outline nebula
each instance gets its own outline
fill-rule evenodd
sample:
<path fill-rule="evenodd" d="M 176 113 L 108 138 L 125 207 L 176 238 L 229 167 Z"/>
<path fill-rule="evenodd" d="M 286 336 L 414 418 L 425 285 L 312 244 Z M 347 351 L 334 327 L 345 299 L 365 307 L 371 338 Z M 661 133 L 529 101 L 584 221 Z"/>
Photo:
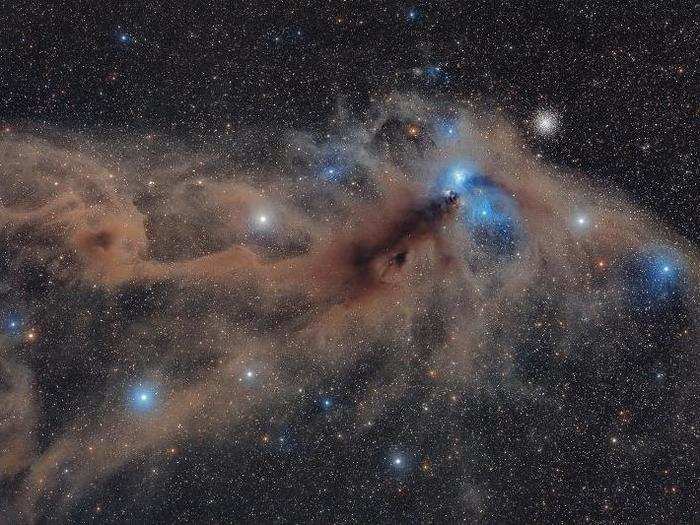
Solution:
<path fill-rule="evenodd" d="M 118 521 L 120 507 L 134 506 L 150 520 L 196 519 L 177 506 L 182 494 L 200 494 L 204 503 L 215 493 L 240 500 L 240 515 L 231 517 L 201 503 L 201 516 L 242 521 L 252 514 L 295 521 L 316 512 L 325 491 L 338 513 L 321 521 L 350 522 L 357 507 L 372 519 L 425 520 L 424 507 L 375 496 L 384 488 L 405 487 L 416 502 L 437 486 L 445 497 L 432 505 L 443 521 L 493 519 L 518 506 L 536 517 L 542 490 L 555 490 L 553 480 L 521 480 L 524 465 L 557 463 L 567 475 L 557 482 L 559 498 L 599 498 L 607 483 L 583 488 L 574 475 L 584 456 L 602 459 L 588 468 L 605 480 L 604 454 L 629 454 L 629 468 L 616 474 L 618 483 L 654 483 L 648 476 L 669 466 L 680 479 L 692 480 L 692 460 L 697 457 L 699 262 L 697 248 L 625 198 L 587 183 L 585 175 L 544 164 L 503 117 L 476 113 L 458 104 L 392 93 L 364 117 L 338 116 L 331 133 L 293 130 L 269 134 L 264 155 L 258 152 L 261 131 L 241 130 L 234 140 L 194 144 L 161 135 L 76 134 L 66 130 L 30 129 L 0 141 L 0 289 L 3 321 L 15 315 L 22 326 L 0 341 L 0 509 L 9 523 L 88 521 L 103 512 Z M 270 491 L 269 510 L 250 508 L 250 494 Z M 639 505 L 668 505 L 668 519 L 690 519 L 660 499 Z M 499 511 L 490 503 L 493 492 L 501 492 L 507 502 Z M 207 477 L 192 466 L 207 464 Z"/>

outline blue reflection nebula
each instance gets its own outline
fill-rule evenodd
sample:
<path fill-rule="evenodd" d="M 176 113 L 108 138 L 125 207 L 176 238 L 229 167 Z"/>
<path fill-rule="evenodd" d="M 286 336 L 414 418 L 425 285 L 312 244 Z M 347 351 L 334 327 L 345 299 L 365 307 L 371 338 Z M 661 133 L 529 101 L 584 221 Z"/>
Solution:
<path fill-rule="evenodd" d="M 334 401 L 333 397 L 327 396 L 322 398 L 321 397 L 320 403 L 322 408 L 327 411 L 332 409 L 334 406 Z"/>
<path fill-rule="evenodd" d="M 480 172 L 474 162 L 464 160 L 448 166 L 441 172 L 437 180 L 435 190 L 442 194 L 448 191 L 456 191 L 461 197 L 460 217 L 475 242 L 494 256 L 508 256 L 514 254 L 522 235 L 519 220 L 518 208 L 515 200 Z"/>
<path fill-rule="evenodd" d="M 328 182 L 336 182 L 340 181 L 345 177 L 347 170 L 345 166 L 339 162 L 332 162 L 327 164 L 321 168 L 320 173 L 322 179 Z"/>
<path fill-rule="evenodd" d="M 343 182 L 350 174 L 355 164 L 355 162 L 348 153 L 344 151 L 341 147 L 330 145 L 325 148 L 326 150 L 319 160 L 315 164 L 314 170 L 319 178 L 327 182 L 334 183 Z"/>
<path fill-rule="evenodd" d="M 654 246 L 648 248 L 636 256 L 629 276 L 635 293 L 640 300 L 650 306 L 661 305 L 670 300 L 677 294 L 684 275 L 683 258 L 673 249 L 664 247 Z"/>
<path fill-rule="evenodd" d="M 450 82 L 450 77 L 444 68 L 439 65 L 431 65 L 421 68 L 415 68 L 413 71 L 416 76 L 420 79 L 425 87 L 438 88 L 443 87 Z"/>
<path fill-rule="evenodd" d="M 384 457 L 386 472 L 389 476 L 396 479 L 400 479 L 410 475 L 414 472 L 417 465 L 417 458 L 413 453 L 400 449 L 392 449 L 388 455 Z"/>
<path fill-rule="evenodd" d="M 517 212 L 516 205 L 513 199 L 505 194 L 498 188 L 485 178 L 481 177 L 474 180 L 474 183 L 466 197 L 462 215 L 472 232 L 474 239 L 485 247 L 489 248 L 499 255 L 512 255 L 515 251 L 521 233 L 517 221 Z"/>
<path fill-rule="evenodd" d="M 24 324 L 22 317 L 16 313 L 11 313 L 5 317 L 3 324 L 2 329 L 5 335 L 12 338 L 20 336 L 22 332 Z"/>
<path fill-rule="evenodd" d="M 460 138 L 460 127 L 458 121 L 452 118 L 440 118 L 433 122 L 434 135 L 437 142 L 443 144 L 447 144 L 455 141 Z"/>
<path fill-rule="evenodd" d="M 131 388 L 128 398 L 129 404 L 132 409 L 138 412 L 144 413 L 152 411 L 155 408 L 157 399 L 157 391 L 153 385 L 147 385 L 141 384 Z"/>
<path fill-rule="evenodd" d="M 438 193 L 443 194 L 449 191 L 454 191 L 463 196 L 466 195 L 467 191 L 470 186 L 473 179 L 480 175 L 478 168 L 472 161 L 466 160 L 462 160 L 453 163 L 442 169 L 437 179 L 435 188 Z"/>
<path fill-rule="evenodd" d="M 135 42 L 135 38 L 129 33 L 122 31 L 116 31 L 115 36 L 116 40 L 121 44 L 125 46 L 129 46 Z"/>

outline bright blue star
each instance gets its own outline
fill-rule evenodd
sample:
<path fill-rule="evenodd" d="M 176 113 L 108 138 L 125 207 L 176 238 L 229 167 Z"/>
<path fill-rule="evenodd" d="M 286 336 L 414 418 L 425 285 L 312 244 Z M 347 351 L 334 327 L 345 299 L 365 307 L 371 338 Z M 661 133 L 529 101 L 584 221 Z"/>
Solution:
<path fill-rule="evenodd" d="M 387 472 L 391 477 L 402 477 L 410 473 L 415 465 L 415 458 L 410 454 L 401 450 L 395 450 L 385 457 Z"/>
<path fill-rule="evenodd" d="M 334 405 L 334 400 L 331 396 L 327 396 L 322 398 L 321 397 L 320 403 L 323 409 L 326 410 L 330 410 Z"/>
<path fill-rule="evenodd" d="M 452 191 L 462 195 L 468 187 L 470 179 L 477 175 L 478 171 L 475 165 L 470 160 L 464 160 L 453 163 L 442 170 L 436 182 L 436 190 L 441 194 Z"/>
<path fill-rule="evenodd" d="M 324 147 L 321 155 L 316 164 L 315 169 L 318 177 L 324 181 L 334 183 L 344 181 L 348 176 L 356 163 L 349 152 L 344 149 L 342 145 L 334 144 L 329 144 Z"/>
<path fill-rule="evenodd" d="M 14 313 L 9 315 L 5 318 L 4 325 L 4 331 L 7 336 L 12 337 L 16 337 L 20 335 L 22 331 L 24 324 L 23 320 L 19 314 Z"/>
<path fill-rule="evenodd" d="M 643 252 L 635 257 L 630 268 L 630 282 L 635 295 L 642 305 L 647 307 L 656 306 L 661 306 L 676 296 L 684 275 L 683 260 L 680 254 L 670 248 L 658 246 L 648 248 Z"/>
<path fill-rule="evenodd" d="M 141 384 L 132 388 L 129 395 L 129 404 L 133 410 L 144 413 L 149 412 L 155 408 L 157 399 L 157 392 L 154 386 L 149 384 Z"/>
<path fill-rule="evenodd" d="M 127 32 L 119 31 L 116 34 L 116 38 L 118 42 L 124 45 L 128 45 L 133 44 L 135 40 L 133 36 Z"/>
<path fill-rule="evenodd" d="M 415 8 L 414 9 L 410 9 L 407 14 L 407 16 L 410 21 L 414 21 L 418 19 L 419 13 Z"/>
<path fill-rule="evenodd" d="M 679 275 L 679 264 L 671 258 L 674 256 L 671 254 L 659 254 L 651 257 L 649 262 L 651 275 L 650 276 L 651 278 L 656 284 L 664 286 L 669 285 L 674 285 Z"/>
<path fill-rule="evenodd" d="M 331 164 L 326 166 L 321 169 L 321 178 L 329 182 L 337 182 L 343 179 L 346 172 L 346 170 L 344 166 L 337 164 Z"/>

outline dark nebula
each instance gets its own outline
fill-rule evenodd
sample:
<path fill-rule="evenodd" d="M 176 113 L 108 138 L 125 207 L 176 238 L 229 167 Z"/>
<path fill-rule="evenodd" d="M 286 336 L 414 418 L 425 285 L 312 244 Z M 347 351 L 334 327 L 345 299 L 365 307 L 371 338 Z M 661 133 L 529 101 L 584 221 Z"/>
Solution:
<path fill-rule="evenodd" d="M 0 478 L 0 523 L 695 523 L 699 520 L 700 394 L 700 257 L 697 244 L 698 149 L 692 146 L 697 102 L 686 93 L 698 61 L 692 59 L 692 14 L 654 4 L 620 12 L 595 3 L 522 9 L 463 3 L 352 6 L 206 3 L 202 8 L 110 5 L 63 9 L 27 2 L 6 12 L 11 64 L 0 103 Z"/>

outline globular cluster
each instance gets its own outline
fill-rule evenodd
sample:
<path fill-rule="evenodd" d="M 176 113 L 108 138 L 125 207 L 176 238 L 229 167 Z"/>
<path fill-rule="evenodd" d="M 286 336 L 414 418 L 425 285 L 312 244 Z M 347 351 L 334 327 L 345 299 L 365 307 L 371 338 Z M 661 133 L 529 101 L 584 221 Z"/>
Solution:
<path fill-rule="evenodd" d="M 692 16 L 652 3 L 641 13 L 597 4 L 497 9 L 491 4 L 426 3 L 312 6 L 296 2 L 238 6 L 209 2 L 176 10 L 157 5 L 53 8 L 29 1 L 8 11 L 14 62 L 0 103 L 0 510 L 1 523 L 552 523 L 557 522 L 692 523 L 698 519 L 700 258 L 697 243 L 697 153 L 692 146 Z"/>

